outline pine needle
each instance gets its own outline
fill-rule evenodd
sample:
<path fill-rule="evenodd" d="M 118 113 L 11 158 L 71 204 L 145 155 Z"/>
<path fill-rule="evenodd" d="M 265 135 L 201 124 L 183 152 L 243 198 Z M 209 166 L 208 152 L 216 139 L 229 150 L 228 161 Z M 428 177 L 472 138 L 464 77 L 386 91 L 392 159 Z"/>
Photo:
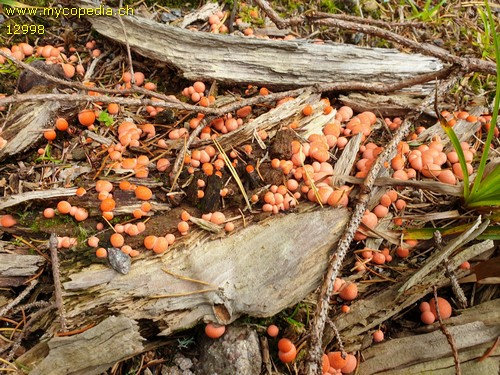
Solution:
<path fill-rule="evenodd" d="M 243 186 L 242 182 L 233 166 L 232 166 L 231 162 L 229 158 L 220 144 L 216 139 L 213 139 L 213 141 L 218 150 L 223 157 L 224 161 L 229 169 L 238 186 L 239 187 L 246 202 L 247 206 L 248 209 L 251 210 L 251 205 L 246 192 Z"/>

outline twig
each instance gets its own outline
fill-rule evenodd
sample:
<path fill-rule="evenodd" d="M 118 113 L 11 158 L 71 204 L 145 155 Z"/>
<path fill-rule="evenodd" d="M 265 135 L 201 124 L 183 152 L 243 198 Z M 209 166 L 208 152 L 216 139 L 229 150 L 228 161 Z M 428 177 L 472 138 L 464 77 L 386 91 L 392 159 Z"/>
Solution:
<path fill-rule="evenodd" d="M 85 85 L 79 82 L 70 81 L 55 77 L 42 71 L 11 56 L 0 50 L 0 55 L 10 60 L 17 66 L 60 85 L 84 91 L 91 91 L 108 94 L 123 95 L 138 93 L 144 94 L 153 97 L 164 100 L 164 101 L 173 103 L 182 104 L 182 103 L 167 96 L 161 93 L 152 91 L 135 85 L 130 89 L 121 90 L 115 89 L 109 89 L 90 86 Z M 23 102 L 24 95 L 30 95 L 28 94 L 18 94 L 16 103 Z M 89 98 L 88 101 L 102 101 Z M 184 105 L 188 107 L 196 107 L 188 104 Z M 12 96 L 1 99 L 4 100 Z M 52 100 L 61 100 L 56 98 L 55 98 Z M 10 104 L 10 100 L 5 103 Z M 1 106 L 4 102 L 0 102 Z"/>
<path fill-rule="evenodd" d="M 481 362 L 487 359 L 495 350 L 500 342 L 500 337 L 497 337 L 497 338 L 493 344 L 478 360 L 480 362 Z"/>
<path fill-rule="evenodd" d="M 51 303 L 47 301 L 37 301 L 33 302 L 18 306 L 12 309 L 12 314 L 14 314 L 22 310 L 29 310 L 35 308 L 43 308 L 49 305 L 51 305 Z"/>
<path fill-rule="evenodd" d="M 207 124 L 213 120 L 213 117 L 209 118 L 203 118 L 195 129 L 191 133 L 189 137 L 182 148 L 179 152 L 175 161 L 170 175 L 171 187 L 170 192 L 174 190 L 179 172 L 184 160 L 185 153 L 186 153 L 190 146 L 196 138 L 200 134 L 202 130 Z"/>
<path fill-rule="evenodd" d="M 379 27 L 336 18 L 325 18 L 325 13 L 308 12 L 306 16 L 288 19 L 282 19 L 269 5 L 266 0 L 256 0 L 257 4 L 276 25 L 280 29 L 290 26 L 296 26 L 307 22 L 311 24 L 319 25 L 358 32 L 379 37 L 396 43 L 427 55 L 433 56 L 438 58 L 445 62 L 458 65 L 466 72 L 481 72 L 493 75 L 496 75 L 496 64 L 475 58 L 464 58 L 454 55 L 443 49 L 430 44 L 415 41 Z"/>
<path fill-rule="evenodd" d="M 147 105 L 166 108 L 194 111 L 201 113 L 222 115 L 223 113 L 217 109 L 192 105 L 183 103 L 180 101 L 174 101 L 168 100 L 154 101 L 149 98 L 112 97 L 103 95 L 94 96 L 79 94 L 75 95 L 63 94 L 30 94 L 29 92 L 25 94 L 14 94 L 0 99 L 0 105 L 17 104 L 27 102 L 64 101 L 68 103 L 73 102 L 92 102 L 113 103 L 132 106 L 145 106 Z"/>
<path fill-rule="evenodd" d="M 426 266 L 421 268 L 417 271 L 400 287 L 399 292 L 400 294 L 405 292 L 417 284 L 428 274 L 435 268 L 439 266 L 450 254 L 458 248 L 463 246 L 477 237 L 488 227 L 489 223 L 488 219 L 481 223 L 481 216 L 479 216 L 473 224 L 465 231 L 457 237 L 450 241 L 440 252 L 436 252 L 426 260 Z"/>
<path fill-rule="evenodd" d="M 350 221 L 346 228 L 331 257 L 328 266 L 318 298 L 316 311 L 311 330 L 309 353 L 308 359 L 305 366 L 305 374 L 314 375 L 320 373 L 321 349 L 321 345 L 325 324 L 328 314 L 329 306 L 329 302 L 333 289 L 334 282 L 342 266 L 345 256 L 346 256 L 355 233 L 358 228 L 371 195 L 371 190 L 378 174 L 383 165 L 384 161 L 389 160 L 394 154 L 400 141 L 407 135 L 414 120 L 418 118 L 421 114 L 434 100 L 434 95 L 430 94 L 426 98 L 415 110 L 411 112 L 403 122 L 400 128 L 377 159 L 367 175 L 359 198 Z M 446 91 L 455 83 L 455 75 L 452 75 L 448 80 L 443 82 L 439 87 L 440 94 Z"/>
<path fill-rule="evenodd" d="M 338 343 L 339 349 L 341 353 L 342 358 L 344 359 L 347 357 L 347 353 L 345 350 L 340 334 L 334 322 L 330 319 L 327 320 L 327 321 L 333 331 L 335 336 Z"/>
<path fill-rule="evenodd" d="M 411 187 L 417 189 L 428 190 L 437 193 L 448 195 L 448 196 L 461 197 L 463 190 L 461 186 L 457 185 L 450 185 L 435 181 L 431 181 L 401 180 L 390 177 L 377 177 L 374 182 L 374 186 L 400 186 Z M 355 184 L 362 184 L 364 179 L 346 175 L 341 176 L 336 176 L 343 179 L 347 182 Z"/>
<path fill-rule="evenodd" d="M 133 63 L 130 46 L 129 44 L 128 37 L 125 27 L 124 23 L 121 17 L 117 15 L 116 17 L 119 21 L 124 35 L 125 44 L 126 48 L 128 61 L 129 63 L 129 67 L 131 75 L 131 82 L 134 86 L 135 84 L 135 79 L 134 74 Z"/>
<path fill-rule="evenodd" d="M 435 285 L 433 288 L 434 299 L 436 311 L 437 316 L 439 321 L 439 325 L 442 332 L 446 337 L 449 344 L 451 348 L 453 355 L 455 367 L 455 371 L 456 375 L 461 375 L 460 361 L 459 358 L 458 353 L 455 342 L 453 337 L 447 329 L 443 322 L 440 312 L 437 293 L 437 288 Z"/>
<path fill-rule="evenodd" d="M 54 284 L 55 298 L 60 318 L 61 331 L 66 332 L 65 312 L 63 303 L 62 298 L 62 288 L 60 279 L 59 260 L 58 261 L 57 246 L 58 242 L 57 237 L 55 233 L 51 233 L 49 240 L 49 248 L 51 256 L 52 269 Z"/>
<path fill-rule="evenodd" d="M 467 308 L 467 300 L 463 291 L 458 282 L 457 278 L 454 273 L 449 263 L 448 257 L 446 257 L 443 262 L 444 262 L 447 277 L 449 278 L 451 283 L 452 289 L 459 302 L 461 308 Z M 435 248 L 437 252 L 443 252 L 443 245 L 441 233 L 439 231 L 435 231 L 433 235 L 434 239 Z"/>
<path fill-rule="evenodd" d="M 438 58 L 445 62 L 458 65 L 466 72 L 478 71 L 496 76 L 496 67 L 494 63 L 474 58 L 464 58 L 454 55 L 443 49 L 427 43 L 421 43 L 402 36 L 393 32 L 375 26 L 367 25 L 363 25 L 353 22 L 336 19 L 323 19 L 315 20 L 311 18 L 310 22 L 314 24 L 358 32 L 379 37 L 383 39 L 391 41 L 414 50 L 415 51 Z"/>
<path fill-rule="evenodd" d="M 38 283 L 38 279 L 33 279 L 30 283 L 17 297 L 0 310 L 0 316 L 4 316 L 12 309 L 17 305 L 18 305 L 20 301 L 26 297 L 30 292 Z"/>
<path fill-rule="evenodd" d="M 167 294 L 163 294 L 153 295 L 149 296 L 149 298 L 154 299 L 171 298 L 182 297 L 193 295 L 210 292 L 214 292 L 218 290 L 217 288 L 210 288 L 208 289 L 203 289 L 195 291 L 177 293 Z"/>
<path fill-rule="evenodd" d="M 56 305 L 52 304 L 43 308 L 32 314 L 29 320 L 24 326 L 19 335 L 16 339 L 12 346 L 12 347 L 6 359 L 9 361 L 14 357 L 15 353 L 19 347 L 23 337 L 27 330 L 30 325 L 41 315 L 51 310 L 51 309 L 56 308 Z"/>
<path fill-rule="evenodd" d="M 370 18 L 363 18 L 356 16 L 344 14 L 335 14 L 320 12 L 315 12 L 314 15 L 315 18 L 330 18 L 348 21 L 355 22 L 363 24 L 373 25 L 383 27 L 424 27 L 427 25 L 425 22 L 415 21 L 391 22 L 383 21 Z"/>
<path fill-rule="evenodd" d="M 215 288 L 216 288 L 216 286 L 210 283 L 200 280 L 194 279 L 189 277 L 174 273 L 174 272 L 167 270 L 169 269 L 162 268 L 162 271 L 166 273 L 171 276 L 172 276 L 181 280 L 187 281 L 200 284 L 202 285 L 209 286 Z"/>
<path fill-rule="evenodd" d="M 423 74 L 391 84 L 357 82 L 324 84 L 279 92 L 263 96 L 257 96 L 230 103 L 218 108 L 186 104 L 180 101 L 175 101 L 162 94 L 153 92 L 142 88 L 118 91 L 85 86 L 76 83 L 75 88 L 121 95 L 138 92 L 153 96 L 162 100 L 158 101 L 142 98 L 111 97 L 102 95 L 97 96 L 83 95 L 53 94 L 15 94 L 0 99 L 0 106 L 31 101 L 59 101 L 63 100 L 67 102 L 91 102 L 114 103 L 125 105 L 148 105 L 167 108 L 184 110 L 220 116 L 246 106 L 273 102 L 286 97 L 295 97 L 308 90 L 314 92 L 357 91 L 369 91 L 379 93 L 387 93 L 438 79 L 443 79 L 450 74 L 452 68 L 444 68 L 439 71 Z M 40 76 L 47 76 L 59 80 L 40 71 Z M 27 65 L 31 69 L 39 71 Z"/>

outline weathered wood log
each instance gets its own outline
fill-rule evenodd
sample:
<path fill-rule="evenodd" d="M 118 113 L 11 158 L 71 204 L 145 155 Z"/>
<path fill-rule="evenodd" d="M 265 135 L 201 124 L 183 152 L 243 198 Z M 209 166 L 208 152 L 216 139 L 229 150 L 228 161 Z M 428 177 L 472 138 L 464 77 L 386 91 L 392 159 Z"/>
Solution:
<path fill-rule="evenodd" d="M 138 324 L 127 317 L 109 317 L 98 325 L 78 335 L 66 337 L 54 337 L 48 343 L 49 354 L 29 373 L 33 375 L 58 374 L 87 375 L 100 374 L 108 369 L 117 362 L 144 350 L 143 343 L 144 339 L 140 336 Z M 19 358 L 18 362 L 29 366 L 29 356 Z"/>
<path fill-rule="evenodd" d="M 62 284 L 68 325 L 74 327 L 101 320 L 106 316 L 114 314 L 124 314 L 134 320 L 149 319 L 165 335 L 192 326 L 202 319 L 227 324 L 244 314 L 259 317 L 272 316 L 287 307 L 297 303 L 318 286 L 324 272 L 330 249 L 340 236 L 349 216 L 347 209 L 323 209 L 310 212 L 296 213 L 276 217 L 246 228 L 223 239 L 209 241 L 206 233 L 198 230 L 191 234 L 183 249 L 177 248 L 159 257 L 148 257 L 134 261 L 129 274 L 122 275 L 105 266 L 95 264 L 77 271 L 74 264 L 62 265 L 62 275 L 68 280 Z"/>
<path fill-rule="evenodd" d="M 37 272 L 39 268 L 45 261 L 44 257 L 37 255 L 32 255 L 24 254 L 26 255 L 16 254 L 0 254 L 0 277 L 32 276 Z"/>
<path fill-rule="evenodd" d="M 0 199 L 0 210 L 1 210 L 23 203 L 29 202 L 35 200 L 46 200 L 56 198 L 74 196 L 77 189 L 75 188 L 56 188 L 54 189 L 37 191 L 33 191 L 7 196 Z"/>
<path fill-rule="evenodd" d="M 150 58 L 168 63 L 188 80 L 214 80 L 229 84 L 247 84 L 264 85 L 268 87 L 301 87 L 324 83 L 351 82 L 393 83 L 421 74 L 434 72 L 442 68 L 443 64 L 438 59 L 418 54 L 407 54 L 394 49 L 368 48 L 330 43 L 316 44 L 306 40 L 279 41 L 191 31 L 159 23 L 136 16 L 121 17 L 127 34 L 126 38 L 120 21 L 112 17 L 91 17 L 87 18 L 97 32 L 113 40 L 123 44 L 127 42 L 133 51 Z M 89 1 L 80 0 L 76 3 L 83 7 L 94 7 Z"/>
<path fill-rule="evenodd" d="M 43 138 L 43 130 L 53 128 L 52 123 L 58 114 L 70 112 L 76 108 L 73 104 L 66 105 L 59 101 L 49 101 L 42 104 L 37 102 L 33 103 L 23 103 L 18 106 L 14 107 L 7 117 L 3 130 L 2 136 L 7 142 L 5 146 L 0 149 L 0 160 L 10 157 L 21 155 L 41 142 Z M 37 88 L 32 90 L 46 90 L 48 88 Z"/>
<path fill-rule="evenodd" d="M 45 261 L 43 257 L 38 255 L 18 254 L 0 253 L 0 287 L 4 288 L 9 287 L 15 287 L 23 285 L 28 279 L 36 274 Z M 0 306 L 4 305 L 0 301 Z"/>
<path fill-rule="evenodd" d="M 424 373 L 455 374 L 454 364 L 450 346 L 445 337 L 435 323 L 434 331 L 429 333 L 393 339 L 371 347 L 363 351 L 364 361 L 359 364 L 359 375 L 378 374 L 411 374 Z M 496 349 L 486 361 L 477 361 L 491 346 L 500 333 L 500 300 L 496 299 L 462 311 L 460 315 L 449 319 L 444 322 L 454 339 L 461 363 L 462 374 L 496 374 L 499 370 L 500 348 Z"/>

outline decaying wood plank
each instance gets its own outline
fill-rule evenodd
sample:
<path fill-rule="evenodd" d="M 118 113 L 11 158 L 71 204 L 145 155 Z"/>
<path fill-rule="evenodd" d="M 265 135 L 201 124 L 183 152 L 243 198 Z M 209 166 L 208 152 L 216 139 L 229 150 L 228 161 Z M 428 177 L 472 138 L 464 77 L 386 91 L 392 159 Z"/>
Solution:
<path fill-rule="evenodd" d="M 122 316 L 116 317 L 112 316 L 107 318 L 97 326 L 77 335 L 66 337 L 54 337 L 48 343 L 49 351 L 48 356 L 31 371 L 31 375 L 59 374 L 84 375 L 100 374 L 119 361 L 143 351 L 142 339 L 137 323 L 130 319 Z M 16 361 L 23 364 L 23 356 Z"/>
<path fill-rule="evenodd" d="M 0 277 L 32 276 L 37 272 L 39 268 L 45 261 L 43 257 L 38 255 L 34 255 L 8 254 L 0 254 Z"/>
<path fill-rule="evenodd" d="M 349 45 L 340 45 L 331 43 L 317 44 L 305 40 L 279 41 L 190 31 L 134 16 L 121 17 L 124 24 L 131 49 L 149 58 L 166 62 L 177 69 L 188 80 L 215 80 L 230 84 L 247 84 L 264 85 L 268 87 L 301 87 L 316 84 L 338 82 L 368 82 L 393 83 L 420 74 L 434 72 L 442 68 L 443 64 L 436 58 L 415 54 L 406 54 L 393 49 L 365 48 Z M 87 17 L 89 21 L 97 32 L 120 43 L 125 43 L 124 33 L 120 22 L 112 17 Z M 80 0 L 76 3 L 83 7 L 93 7 L 89 1 Z"/>
<path fill-rule="evenodd" d="M 54 188 L 56 189 L 33 191 L 17 194 L 1 198 L 0 201 L 0 210 L 17 205 L 22 203 L 27 202 L 34 200 L 40 200 L 56 198 L 61 197 L 65 197 L 74 196 L 76 192 L 77 188 Z"/>
<path fill-rule="evenodd" d="M 327 115 L 323 114 L 323 109 L 326 105 L 320 101 L 320 94 L 311 94 L 308 90 L 294 99 L 286 102 L 277 107 L 272 109 L 233 131 L 219 136 L 217 140 L 224 149 L 250 141 L 258 131 L 263 130 L 268 131 L 275 130 L 279 127 L 289 125 L 293 120 L 297 121 L 300 134 L 306 137 L 313 132 L 321 133 L 323 127 L 335 118 L 335 110 Z M 301 115 L 302 108 L 309 104 L 313 107 L 313 113 L 310 117 Z M 213 140 L 202 140 L 198 141 L 194 141 L 192 147 L 199 147 L 203 145 L 213 144 Z"/>
<path fill-rule="evenodd" d="M 414 108 L 418 106 L 422 100 L 421 96 L 430 89 L 426 87 L 419 92 L 413 92 L 409 93 L 405 92 L 398 92 L 393 95 L 383 95 L 371 93 L 351 93 L 348 95 L 340 95 L 339 100 L 345 105 L 350 107 L 357 112 L 371 111 L 382 117 L 388 117 L 403 116 L 409 113 Z"/>
<path fill-rule="evenodd" d="M 29 149 L 36 146 L 43 138 L 43 130 L 52 128 L 51 124 L 58 115 L 71 109 L 59 101 L 48 101 L 42 104 L 38 103 L 23 103 L 13 109 L 8 116 L 3 127 L 2 136 L 8 142 L 0 151 L 0 160 L 10 156 L 20 155 Z"/>
<path fill-rule="evenodd" d="M 481 124 L 479 121 L 473 122 L 457 119 L 456 123 L 453 127 L 453 129 L 460 141 L 468 142 L 472 139 L 474 134 L 481 128 Z M 419 135 L 417 140 L 421 142 L 426 142 L 437 136 L 441 138 L 442 142 L 446 151 L 452 150 L 451 141 L 444 131 L 440 123 L 438 121 L 436 124 L 426 129 L 421 133 Z M 486 112 L 484 107 L 479 106 L 472 109 L 469 113 L 477 117 Z"/>
<path fill-rule="evenodd" d="M 359 374 L 415 374 L 427 371 L 432 371 L 432 373 L 451 374 L 455 373 L 450 347 L 445 337 L 435 323 L 435 331 L 428 333 L 389 340 L 381 344 L 373 345 L 362 352 L 364 360 L 359 366 Z M 453 337 L 463 366 L 469 366 L 470 372 L 462 369 L 463 373 L 497 373 L 480 371 L 482 363 L 477 361 L 500 334 L 500 300 L 496 299 L 462 311 L 460 315 L 449 319 L 445 321 L 447 328 Z M 495 362 L 498 369 L 500 351 L 497 347 L 496 352 L 492 353 L 492 363 L 486 363 L 487 369 Z"/>
<path fill-rule="evenodd" d="M 196 237 L 201 231 L 195 230 L 184 249 L 177 248 L 159 257 L 149 257 L 135 261 L 127 275 L 121 275 L 101 265 L 93 265 L 78 272 L 71 269 L 62 269 L 63 277 L 69 280 L 63 283 L 64 299 L 69 327 L 83 325 L 107 315 L 121 313 L 133 319 L 148 319 L 155 322 L 163 335 L 191 326 L 201 319 L 228 324 L 244 314 L 257 317 L 272 316 L 287 307 L 297 303 L 318 286 L 326 266 L 328 250 L 338 239 L 348 219 L 348 211 L 344 209 L 323 209 L 315 211 L 280 215 L 248 227 L 223 239 L 206 241 L 206 235 Z M 198 280 L 204 283 L 191 281 L 185 278 Z"/>

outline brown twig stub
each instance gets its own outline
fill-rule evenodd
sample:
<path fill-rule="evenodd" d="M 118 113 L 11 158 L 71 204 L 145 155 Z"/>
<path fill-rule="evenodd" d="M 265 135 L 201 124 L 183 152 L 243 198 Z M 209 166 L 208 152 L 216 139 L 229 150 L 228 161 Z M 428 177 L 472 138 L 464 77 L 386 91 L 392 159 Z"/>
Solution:
<path fill-rule="evenodd" d="M 29 284 L 17 297 L 5 306 L 0 310 L 0 317 L 5 315 L 11 310 L 18 305 L 21 300 L 23 300 L 38 283 L 38 279 L 33 279 Z"/>
<path fill-rule="evenodd" d="M 343 344 L 342 339 L 338 330 L 334 322 L 330 319 L 328 319 L 328 323 L 332 329 L 335 335 L 336 339 L 338 343 L 339 349 L 343 358 L 345 359 L 347 356 L 347 352 L 346 352 Z"/>
<path fill-rule="evenodd" d="M 58 260 L 57 247 L 58 243 L 57 236 L 53 232 L 49 239 L 49 248 L 51 256 L 52 270 L 53 274 L 54 286 L 55 299 L 59 314 L 60 317 L 61 331 L 64 332 L 66 331 L 65 313 L 62 297 L 62 287 L 60 279 L 59 258 Z"/>
<path fill-rule="evenodd" d="M 451 348 L 454 360 L 455 367 L 455 371 L 456 375 L 461 375 L 461 370 L 459 357 L 454 338 L 450 333 L 444 324 L 441 316 L 439 307 L 437 291 L 437 287 L 434 285 L 433 291 L 435 306 L 440 328 L 443 333 L 447 339 L 448 342 Z"/>
<path fill-rule="evenodd" d="M 276 25 L 279 29 L 282 29 L 290 25 L 290 21 L 282 19 L 277 12 L 271 7 L 267 1 L 263 0 L 255 0 L 255 2 L 262 10 Z"/>
<path fill-rule="evenodd" d="M 459 283 L 455 274 L 449 263 L 447 256 L 444 260 L 444 264 L 447 277 L 449 278 L 452 286 L 452 289 L 459 302 L 461 308 L 467 308 L 467 300 L 463 291 L 459 284 Z M 435 246 L 437 252 L 443 251 L 443 243 L 441 234 L 438 230 L 433 233 Z"/>

